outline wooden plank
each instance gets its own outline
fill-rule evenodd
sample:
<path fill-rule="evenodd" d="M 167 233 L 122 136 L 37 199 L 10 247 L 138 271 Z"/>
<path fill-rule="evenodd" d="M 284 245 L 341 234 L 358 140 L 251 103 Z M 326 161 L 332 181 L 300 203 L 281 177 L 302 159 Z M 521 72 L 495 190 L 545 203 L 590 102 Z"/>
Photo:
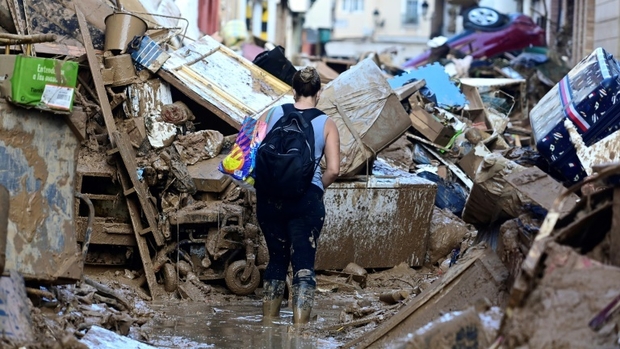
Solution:
<path fill-rule="evenodd" d="M 131 224 L 115 223 L 106 222 L 106 218 L 96 217 L 93 225 L 93 229 L 90 238 L 90 245 L 100 245 L 129 246 L 137 246 L 136 241 Z M 87 218 L 83 217 L 77 217 L 76 219 L 77 241 L 83 242 L 85 237 L 84 234 L 87 224 Z"/>
<path fill-rule="evenodd" d="M 86 139 L 86 132 L 87 116 L 81 107 L 74 107 L 74 108 L 71 114 L 65 114 L 64 118 L 66 122 L 71 129 L 80 143 Z"/>
<path fill-rule="evenodd" d="M 17 0 L 7 0 L 6 2 L 9 8 L 9 11 L 13 20 L 18 35 L 26 35 L 26 26 L 20 10 L 19 4 Z M 28 50 L 26 45 L 21 45 L 21 49 L 25 54 Z"/>
<path fill-rule="evenodd" d="M 396 94 L 400 101 L 404 101 L 403 100 L 408 98 L 416 92 L 426 85 L 426 81 L 423 79 L 405 85 L 394 89 L 395 94 Z"/>
<path fill-rule="evenodd" d="M 127 206 L 128 206 L 136 241 L 142 262 L 149 289 L 153 300 L 158 298 L 160 290 L 153 268 L 153 264 L 151 259 L 149 247 L 145 236 L 138 234 L 142 229 L 138 206 L 136 202 L 129 197 L 126 197 Z"/>
<path fill-rule="evenodd" d="M 234 96 L 227 93 L 206 77 L 198 74 L 190 68 L 186 66 L 182 66 L 179 71 L 188 75 L 192 79 L 200 82 L 209 88 L 221 98 L 226 100 L 240 110 L 244 112 L 249 115 L 253 115 L 258 112 L 245 105 L 238 99 Z"/>
<path fill-rule="evenodd" d="M 459 168 L 454 164 L 446 160 L 429 147 L 425 145 L 420 145 L 424 148 L 430 153 L 438 160 L 445 165 L 464 183 L 470 191 L 473 187 L 473 181 Z"/>
<path fill-rule="evenodd" d="M 157 282 L 151 258 L 151 254 L 147 242 L 146 237 L 139 233 L 144 230 L 141 218 L 139 205 L 134 195 L 130 195 L 125 197 L 130 216 L 136 243 L 139 251 L 148 285 L 153 300 L 157 299 L 161 291 L 161 290 Z M 118 163 L 119 178 L 123 187 L 131 186 L 131 182 L 128 173 L 124 170 L 122 165 Z"/>
<path fill-rule="evenodd" d="M 412 331 L 424 325 L 427 320 L 431 321 L 438 317 L 442 311 L 452 310 L 461 301 L 466 304 L 470 304 L 476 301 L 475 296 L 485 297 L 493 293 L 496 295 L 499 290 L 504 287 L 507 271 L 495 253 L 488 248 L 484 250 L 473 250 L 466 255 L 464 260 L 460 261 L 455 265 L 440 279 L 406 305 L 396 314 L 384 322 L 373 331 L 348 343 L 344 344 L 341 348 L 383 348 L 391 339 L 402 338 Z M 466 289 L 473 288 L 469 285 L 480 284 L 482 280 L 486 281 L 477 289 L 470 291 L 472 298 L 468 298 Z"/>
<path fill-rule="evenodd" d="M 157 227 L 157 214 L 149 198 L 148 190 L 143 182 L 138 179 L 136 171 L 138 167 L 133 153 L 133 149 L 130 141 L 128 135 L 117 131 L 112 134 L 112 137 L 116 144 L 126 169 L 126 172 L 131 183 L 124 182 L 123 187 L 125 193 L 133 187 L 145 217 L 149 226 L 152 230 L 155 241 L 158 246 L 163 246 L 164 242 L 164 237 Z M 140 229 L 135 233 L 138 233 L 144 229 Z"/>
<path fill-rule="evenodd" d="M 100 104 L 101 110 L 108 133 L 108 135 L 111 135 L 117 131 L 116 125 L 114 119 L 101 73 L 96 55 L 94 51 L 93 45 L 85 18 L 76 2 L 75 6 L 75 10 L 78 20 L 91 73 L 93 79 Z M 109 137 L 113 147 L 115 145 L 113 137 Z"/>
<path fill-rule="evenodd" d="M 610 254 L 611 264 L 616 266 L 620 266 L 620 187 L 615 187 L 613 195 L 613 206 L 612 227 L 610 233 Z"/>
<path fill-rule="evenodd" d="M 194 93 L 185 93 L 191 98 L 210 110 L 227 123 L 238 129 L 246 116 L 257 116 L 272 106 L 276 100 L 283 102 L 292 102 L 292 91 L 291 87 L 209 37 L 205 36 L 189 46 L 174 52 L 158 73 L 163 79 L 184 92 L 190 90 Z"/>
<path fill-rule="evenodd" d="M 407 137 L 412 139 L 423 143 L 443 151 L 451 152 L 451 150 L 442 146 L 429 141 L 421 137 L 415 135 L 411 133 L 407 132 L 406 135 Z"/>

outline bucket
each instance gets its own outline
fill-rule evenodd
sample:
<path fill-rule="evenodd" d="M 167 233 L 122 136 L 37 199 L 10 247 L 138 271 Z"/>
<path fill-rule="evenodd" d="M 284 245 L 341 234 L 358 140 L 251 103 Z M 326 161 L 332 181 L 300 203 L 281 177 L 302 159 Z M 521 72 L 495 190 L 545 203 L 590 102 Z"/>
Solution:
<path fill-rule="evenodd" d="M 121 12 L 116 12 L 105 17 L 105 23 L 106 27 L 105 32 L 105 36 L 104 51 L 116 51 L 113 53 L 124 53 L 127 47 L 134 37 L 144 35 L 147 29 L 147 25 L 144 20 L 132 14 Z"/>

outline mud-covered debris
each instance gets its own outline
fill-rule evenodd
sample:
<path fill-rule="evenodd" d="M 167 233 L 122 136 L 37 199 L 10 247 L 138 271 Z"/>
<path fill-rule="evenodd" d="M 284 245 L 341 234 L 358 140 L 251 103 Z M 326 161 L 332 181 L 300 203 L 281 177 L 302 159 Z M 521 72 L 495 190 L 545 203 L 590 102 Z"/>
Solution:
<path fill-rule="evenodd" d="M 532 213 L 522 215 L 517 218 L 507 221 L 501 225 L 499 232 L 497 251 L 498 255 L 509 271 L 510 275 L 508 284 L 512 284 L 521 271 L 521 266 L 525 258 L 526 253 L 530 248 L 534 238 L 537 234 L 539 229 L 542 224 L 542 219 L 535 217 Z"/>
<path fill-rule="evenodd" d="M 525 170 L 525 167 L 521 166 L 497 153 L 492 153 L 485 156 L 483 160 L 479 166 L 475 175 L 474 186 L 467 200 L 466 206 L 462 217 L 465 222 L 473 224 L 487 224 L 504 217 L 512 218 L 517 217 L 523 212 L 523 195 L 519 195 L 512 185 L 507 182 L 506 177 L 512 173 L 516 174 Z"/>
<path fill-rule="evenodd" d="M 349 274 L 348 280 L 356 281 L 363 289 L 366 285 L 366 282 L 368 273 L 365 269 L 358 265 L 354 263 L 350 263 L 343 269 L 342 273 Z"/>
<path fill-rule="evenodd" d="M 383 302 L 387 304 L 395 304 L 403 301 L 407 299 L 410 295 L 411 294 L 407 291 L 403 290 L 396 290 L 398 291 L 394 291 L 380 294 L 379 299 Z"/>
<path fill-rule="evenodd" d="M 619 336 L 617 330 L 620 320 L 617 315 L 610 319 L 609 325 L 595 331 L 588 326 L 588 322 L 601 310 L 620 294 L 617 287 L 617 282 L 620 278 L 620 268 L 601 264 L 576 252 L 572 248 L 551 242 L 549 246 L 543 274 L 538 284 L 522 306 L 512 310 L 512 316 L 506 318 L 506 329 L 500 334 L 505 338 L 504 346 L 513 348 L 525 345 L 538 348 L 549 347 L 617 347 Z"/>
<path fill-rule="evenodd" d="M 464 310 L 447 313 L 443 315 L 438 319 L 418 329 L 413 329 L 413 333 L 392 343 L 392 348 L 422 349 L 423 348 L 488 348 L 494 341 L 500 326 L 501 318 L 503 314 L 501 308 L 497 307 L 492 307 L 484 311 L 478 311 L 475 307 L 471 307 Z"/>
<path fill-rule="evenodd" d="M 92 348 L 124 348 L 147 349 L 155 349 L 155 347 L 145 344 L 127 337 L 125 337 L 101 327 L 97 326 L 93 326 L 80 341 Z"/>
<path fill-rule="evenodd" d="M 400 137 L 400 138 L 378 154 L 379 158 L 380 157 L 390 165 L 401 169 L 408 172 L 414 167 L 413 156 L 414 147 L 413 143 L 408 140 L 406 135 Z"/>
<path fill-rule="evenodd" d="M 221 194 L 232 181 L 231 177 L 219 171 L 219 166 L 225 155 L 221 154 L 212 159 L 200 161 L 193 165 L 189 165 L 188 168 L 190 174 L 199 192 L 214 193 Z"/>
<path fill-rule="evenodd" d="M 163 121 L 177 125 L 182 125 L 189 121 L 195 120 L 195 117 L 191 110 L 188 108 L 186 104 L 180 101 L 177 101 L 171 104 L 167 104 L 162 107 L 161 114 Z"/>
<path fill-rule="evenodd" d="M 224 136 L 219 131 L 209 130 L 204 130 L 184 135 L 179 135 L 173 144 L 183 161 L 187 165 L 193 165 L 200 161 L 214 158 L 219 155 L 222 150 L 224 140 Z"/>
<path fill-rule="evenodd" d="M 441 210 L 435 206 L 432 218 L 430 229 L 430 235 L 427 255 L 428 261 L 432 264 L 439 262 L 449 254 L 454 249 L 460 249 L 462 243 L 466 235 L 470 230 L 467 224 L 451 212 L 447 210 Z"/>
<path fill-rule="evenodd" d="M 408 302 L 399 312 L 397 321 L 390 321 L 382 323 L 374 330 L 346 344 L 344 348 L 363 347 L 389 347 L 395 338 L 408 338 L 408 334 L 417 329 L 421 328 L 427 324 L 440 318 L 446 313 L 458 309 L 464 309 L 482 300 L 493 306 L 503 306 L 506 298 L 506 282 L 507 271 L 495 253 L 483 244 L 470 249 L 454 266 L 449 269 L 443 277 Z"/>
<path fill-rule="evenodd" d="M 195 194 L 197 190 L 196 186 L 190 175 L 186 165 L 181 159 L 181 157 L 174 147 L 169 147 L 159 155 L 165 160 L 169 167 L 171 176 L 168 180 L 168 185 L 172 185 L 178 192 L 184 193 Z"/>

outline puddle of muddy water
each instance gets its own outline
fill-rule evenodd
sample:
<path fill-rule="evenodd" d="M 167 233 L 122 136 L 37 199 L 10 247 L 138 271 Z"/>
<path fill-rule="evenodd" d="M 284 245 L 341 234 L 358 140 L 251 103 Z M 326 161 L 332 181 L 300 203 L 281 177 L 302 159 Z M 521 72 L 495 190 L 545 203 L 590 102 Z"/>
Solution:
<path fill-rule="evenodd" d="M 153 306 L 153 308 L 165 313 L 166 317 L 161 319 L 155 318 L 152 324 L 151 343 L 162 348 L 239 348 L 294 349 L 335 348 L 343 344 L 331 338 L 318 338 L 307 331 L 292 329 L 292 312 L 290 307 L 282 307 L 281 318 L 269 324 L 264 324 L 262 318 L 262 306 L 260 301 L 245 301 L 234 304 L 217 305 L 200 303 L 162 304 Z M 313 309 L 313 316 L 318 315 L 311 326 L 321 326 L 327 322 L 332 323 L 337 321 L 341 307 L 335 304 L 324 304 Z"/>

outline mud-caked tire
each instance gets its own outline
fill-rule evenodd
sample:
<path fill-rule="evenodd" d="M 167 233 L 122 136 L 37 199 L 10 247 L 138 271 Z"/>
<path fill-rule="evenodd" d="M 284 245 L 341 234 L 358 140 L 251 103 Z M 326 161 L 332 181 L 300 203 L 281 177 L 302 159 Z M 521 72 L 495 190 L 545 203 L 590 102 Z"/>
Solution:
<path fill-rule="evenodd" d="M 178 286 L 178 282 L 176 270 L 175 266 L 169 263 L 163 265 L 162 271 L 164 283 L 164 289 L 168 292 L 175 292 Z"/>
<path fill-rule="evenodd" d="M 246 265 L 246 260 L 238 260 L 229 265 L 225 272 L 225 282 L 230 291 L 238 295 L 245 296 L 253 293 L 260 283 L 260 273 L 257 267 L 254 267 L 249 278 L 244 283 L 241 279 Z"/>

